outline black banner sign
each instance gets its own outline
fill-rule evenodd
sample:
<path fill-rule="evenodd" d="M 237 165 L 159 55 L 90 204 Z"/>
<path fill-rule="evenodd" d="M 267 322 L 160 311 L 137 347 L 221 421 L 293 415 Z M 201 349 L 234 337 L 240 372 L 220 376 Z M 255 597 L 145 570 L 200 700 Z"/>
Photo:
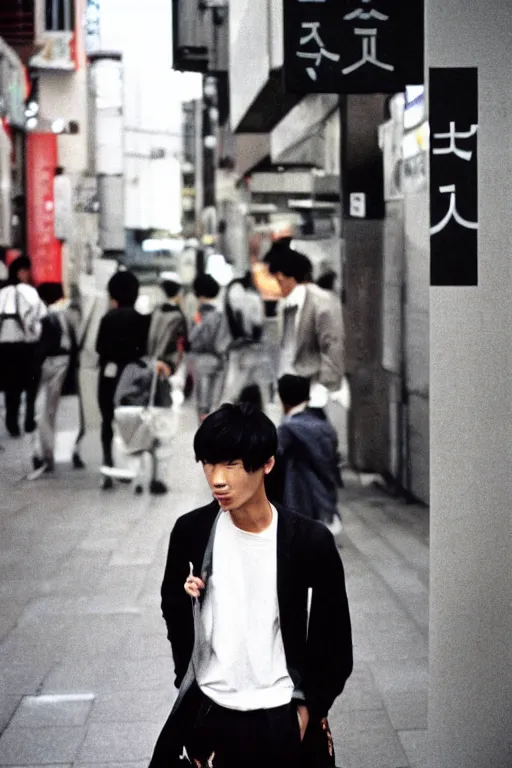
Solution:
<path fill-rule="evenodd" d="M 430 285 L 435 286 L 478 286 L 478 159 L 477 155 L 478 135 L 478 74 L 476 68 L 431 68 L 429 72 L 430 173 Z"/>
<path fill-rule="evenodd" d="M 404 90 L 406 85 L 422 85 L 424 80 L 424 0 L 283 0 L 284 40 L 284 70 L 285 90 L 290 93 L 339 93 L 352 94 L 375 93 L 396 93 Z"/>

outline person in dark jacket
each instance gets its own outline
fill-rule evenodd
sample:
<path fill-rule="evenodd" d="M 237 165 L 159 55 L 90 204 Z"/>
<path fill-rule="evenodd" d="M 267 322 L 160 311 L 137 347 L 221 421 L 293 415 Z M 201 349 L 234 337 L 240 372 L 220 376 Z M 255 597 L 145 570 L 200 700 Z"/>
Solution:
<path fill-rule="evenodd" d="M 287 374 L 278 380 L 279 395 L 283 405 L 285 417 L 278 429 L 279 446 L 277 456 L 283 478 L 283 503 L 307 516 L 320 521 L 327 525 L 334 535 L 341 533 L 342 526 L 337 504 L 338 492 L 340 485 L 338 442 L 336 431 L 321 409 L 308 408 L 310 393 L 310 381 L 306 378 Z"/>
<path fill-rule="evenodd" d="M 149 768 L 168 768 L 177 764 L 185 749 L 193 766 L 221 768 L 260 768 L 266 766 L 314 766 L 314 753 L 325 734 L 324 750 L 328 750 L 327 713 L 342 691 L 353 667 L 351 624 L 343 566 L 333 537 L 326 527 L 282 506 L 271 504 L 265 495 L 264 478 L 272 471 L 277 444 L 276 428 L 262 411 L 247 404 L 226 404 L 206 418 L 194 437 L 195 460 L 200 461 L 215 501 L 180 517 L 172 530 L 162 588 L 162 609 L 173 654 L 178 695 L 155 747 Z"/>
<path fill-rule="evenodd" d="M 113 438 L 114 398 L 117 385 L 125 366 L 140 359 L 146 352 L 150 316 L 141 315 L 134 307 L 139 294 L 139 282 L 136 276 L 128 271 L 118 271 L 111 278 L 108 284 L 108 290 L 110 302 L 110 309 L 102 318 L 96 342 L 96 350 L 99 356 L 98 401 L 102 419 L 101 436 L 104 467 L 114 467 L 112 448 Z M 113 488 L 113 479 L 105 475 L 102 479 L 103 490 Z"/>

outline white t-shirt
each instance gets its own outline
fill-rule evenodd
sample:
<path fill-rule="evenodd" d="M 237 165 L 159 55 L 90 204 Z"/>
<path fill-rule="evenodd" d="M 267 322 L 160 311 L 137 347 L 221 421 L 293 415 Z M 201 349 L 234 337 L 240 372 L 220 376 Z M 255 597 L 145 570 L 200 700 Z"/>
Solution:
<path fill-rule="evenodd" d="M 41 323 L 42 318 L 47 315 L 47 310 L 36 289 L 28 284 L 21 283 L 15 286 L 9 285 L 0 290 L 0 314 L 12 315 L 17 313 L 23 322 L 23 330 L 18 322 L 9 317 L 3 321 L 0 342 L 35 342 L 39 340 L 42 328 Z"/>
<path fill-rule="evenodd" d="M 290 374 L 295 375 L 294 362 L 297 346 L 297 334 L 302 312 L 306 298 L 306 286 L 302 284 L 298 284 L 287 297 L 282 300 L 280 310 L 282 314 L 280 319 L 281 327 L 281 334 L 284 334 L 285 312 L 287 308 L 297 307 L 292 337 L 287 340 L 285 347 L 281 343 L 279 366 L 279 376 Z"/>
<path fill-rule="evenodd" d="M 203 693 L 222 707 L 245 711 L 283 706 L 291 701 L 294 686 L 288 672 L 280 626 L 277 592 L 277 512 L 272 506 L 272 521 L 270 526 L 261 533 L 248 533 L 236 527 L 229 512 L 224 512 L 217 523 L 213 551 L 213 573 L 209 580 L 201 615 L 203 642 L 197 672 L 197 682 Z"/>

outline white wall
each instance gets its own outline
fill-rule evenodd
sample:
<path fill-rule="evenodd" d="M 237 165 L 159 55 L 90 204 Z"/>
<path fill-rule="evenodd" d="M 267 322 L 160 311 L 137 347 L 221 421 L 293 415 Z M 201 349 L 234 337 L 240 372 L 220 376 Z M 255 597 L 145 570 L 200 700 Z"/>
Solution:
<path fill-rule="evenodd" d="M 82 172 L 86 170 L 88 161 L 87 150 L 87 133 L 88 129 L 87 108 L 87 74 L 84 68 L 75 73 L 43 72 L 40 78 L 40 93 L 41 119 L 51 121 L 57 118 L 62 118 L 67 121 L 73 120 L 79 122 L 79 133 L 75 135 L 58 135 L 58 156 L 59 162 L 71 174 Z"/>
<path fill-rule="evenodd" d="M 156 228 L 179 232 L 181 216 L 181 173 L 179 163 L 181 152 L 181 100 L 183 95 L 197 90 L 197 80 L 187 80 L 171 70 L 172 58 L 172 30 L 171 3 L 167 0 L 147 0 L 143 3 L 133 0 L 102 0 L 101 13 L 101 44 L 104 49 L 120 50 L 123 54 L 125 94 L 125 223 L 128 228 Z M 165 159 L 149 159 L 150 149 L 165 149 Z"/>
<path fill-rule="evenodd" d="M 271 29 L 269 13 L 269 0 L 229 0 L 229 44 L 230 112 L 231 128 L 235 130 L 268 79 L 270 67 L 270 39 Z"/>
<path fill-rule="evenodd" d="M 479 287 L 437 287 L 430 290 L 431 418 L 430 651 L 429 729 L 431 753 L 425 764 L 433 768 L 510 768 L 512 761 L 512 513 L 512 433 L 511 404 L 512 296 L 510 203 L 512 194 L 512 96 L 509 65 L 512 22 L 511 0 L 495 0 L 490 8 L 479 0 L 427 0 L 426 9 L 427 67 L 479 67 L 478 183 L 479 217 Z"/>

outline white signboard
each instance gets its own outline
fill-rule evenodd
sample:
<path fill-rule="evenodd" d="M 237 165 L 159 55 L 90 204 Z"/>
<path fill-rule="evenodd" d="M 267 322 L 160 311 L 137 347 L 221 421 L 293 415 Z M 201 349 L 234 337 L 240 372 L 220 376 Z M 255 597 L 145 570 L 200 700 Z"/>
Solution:
<path fill-rule="evenodd" d="M 350 193 L 350 216 L 360 218 L 366 218 L 366 193 Z"/>

